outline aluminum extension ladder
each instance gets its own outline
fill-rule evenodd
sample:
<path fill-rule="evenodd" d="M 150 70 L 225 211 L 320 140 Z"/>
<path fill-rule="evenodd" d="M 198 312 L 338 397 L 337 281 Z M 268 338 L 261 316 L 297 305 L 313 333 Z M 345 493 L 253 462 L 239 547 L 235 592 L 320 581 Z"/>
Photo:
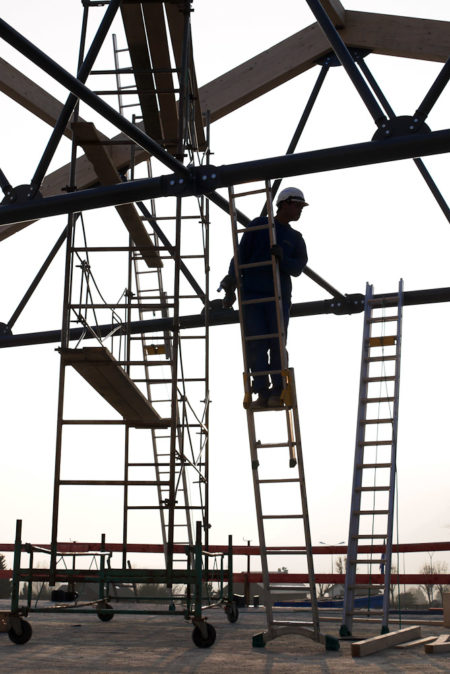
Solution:
<path fill-rule="evenodd" d="M 338 640 L 320 633 L 312 550 L 295 383 L 293 368 L 288 367 L 283 320 L 279 271 L 276 259 L 272 255 L 267 261 L 248 265 L 252 267 L 271 265 L 273 273 L 275 296 L 256 300 L 242 300 L 239 274 L 248 266 L 241 265 L 238 256 L 238 237 L 246 229 L 238 227 L 236 200 L 245 196 L 264 193 L 267 204 L 268 223 L 259 228 L 267 229 L 271 247 L 276 244 L 276 233 L 273 215 L 270 181 L 266 181 L 263 189 L 235 193 L 234 188 L 229 188 L 229 197 L 242 345 L 244 364 L 244 405 L 247 415 L 252 470 L 257 516 L 267 627 L 265 632 L 253 636 L 253 647 L 264 647 L 268 641 L 287 634 L 306 636 L 322 643 L 330 650 L 339 650 Z M 245 307 L 254 302 L 266 301 L 275 303 L 278 329 L 277 334 L 261 336 L 278 340 L 281 358 L 281 370 L 273 372 L 282 375 L 283 382 L 282 407 L 253 409 L 251 402 L 251 375 L 247 362 L 246 345 L 249 340 L 259 338 L 246 336 L 244 319 Z M 312 621 L 287 621 L 274 619 L 273 593 L 280 590 L 299 590 L 285 584 L 271 582 L 268 559 L 272 555 L 289 555 L 295 564 L 306 556 L 312 617 Z M 259 439 L 261 434 L 269 435 L 274 429 L 278 435 L 269 442 Z M 292 547 L 281 546 L 278 538 L 289 541 Z M 259 372 L 254 374 L 267 375 L 271 372 Z M 285 437 L 280 439 L 285 426 Z M 282 454 L 282 449 L 287 450 L 286 455 Z"/>
<path fill-rule="evenodd" d="M 382 633 L 388 632 L 389 601 L 391 578 L 391 565 L 395 494 L 397 437 L 402 327 L 403 280 L 399 281 L 398 295 L 378 299 L 373 297 L 373 287 L 367 283 L 366 291 L 359 398 L 353 479 L 344 598 L 343 621 L 340 630 L 341 636 L 351 636 L 355 609 L 356 590 L 366 590 L 370 607 L 371 598 L 383 590 Z M 367 578 L 365 584 L 356 584 L 357 567 L 362 567 Z M 385 546 L 385 552 L 375 554 L 375 547 Z M 395 307 L 395 312 L 385 312 L 388 307 Z M 381 574 L 383 583 L 377 581 Z"/>

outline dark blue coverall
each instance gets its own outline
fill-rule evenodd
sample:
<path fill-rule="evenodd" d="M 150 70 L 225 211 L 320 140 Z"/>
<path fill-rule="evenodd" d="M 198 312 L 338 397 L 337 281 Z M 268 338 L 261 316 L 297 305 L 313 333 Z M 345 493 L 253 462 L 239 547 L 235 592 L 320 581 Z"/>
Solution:
<path fill-rule="evenodd" d="M 276 243 L 282 250 L 282 256 L 279 260 L 279 267 L 283 316 L 286 337 L 289 320 L 292 287 L 291 276 L 299 277 L 308 261 L 306 247 L 302 234 L 287 224 L 281 224 L 275 217 Z M 250 223 L 239 244 L 239 264 L 245 264 L 271 260 L 269 232 L 267 229 L 252 231 L 252 227 L 268 223 L 267 217 L 258 217 Z M 244 324 L 246 336 L 278 333 L 275 302 L 244 305 Z M 248 366 L 251 371 L 281 370 L 279 339 L 247 341 L 247 356 Z M 242 299 L 247 300 L 274 296 L 274 290 L 272 265 L 241 270 Z M 271 374 L 272 388 L 269 392 L 269 377 L 264 375 L 253 377 L 252 392 L 266 398 L 270 395 L 280 395 L 282 391 L 282 377 L 278 374 Z M 235 280 L 234 258 L 229 265 L 229 275 Z"/>

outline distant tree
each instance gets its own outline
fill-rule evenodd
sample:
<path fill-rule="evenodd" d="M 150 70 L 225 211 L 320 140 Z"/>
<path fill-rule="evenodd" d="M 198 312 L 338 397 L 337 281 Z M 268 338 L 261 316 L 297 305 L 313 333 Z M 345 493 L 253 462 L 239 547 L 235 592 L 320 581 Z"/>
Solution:
<path fill-rule="evenodd" d="M 338 574 L 345 574 L 346 564 L 346 557 L 338 556 L 335 561 L 335 569 Z"/>
<path fill-rule="evenodd" d="M 11 580 L 8 578 L 0 578 L 0 598 L 9 598 L 11 590 Z M 7 570 L 7 566 L 5 556 L 2 554 L 0 554 L 0 570 Z"/>
<path fill-rule="evenodd" d="M 448 569 L 448 564 L 444 561 L 438 561 L 434 563 L 433 568 L 434 572 L 438 574 L 442 574 L 447 573 Z M 436 586 L 440 596 L 440 600 L 441 606 L 443 603 L 443 596 L 444 592 L 450 592 L 450 586 L 446 584 L 437 583 Z"/>
<path fill-rule="evenodd" d="M 435 584 L 429 583 L 423 582 L 425 583 L 418 585 L 424 592 L 427 598 L 429 606 L 433 601 Z M 420 572 L 421 574 L 428 575 L 436 573 L 436 562 L 433 566 L 432 562 L 430 563 L 426 563 L 421 567 Z"/>

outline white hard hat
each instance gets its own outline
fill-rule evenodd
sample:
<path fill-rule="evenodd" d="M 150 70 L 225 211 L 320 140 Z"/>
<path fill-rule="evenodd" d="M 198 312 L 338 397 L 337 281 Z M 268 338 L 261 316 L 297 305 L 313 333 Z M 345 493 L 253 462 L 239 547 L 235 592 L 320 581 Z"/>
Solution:
<path fill-rule="evenodd" d="M 299 189 L 294 187 L 288 187 L 279 192 L 276 202 L 277 207 L 281 202 L 289 200 L 293 200 L 302 202 L 304 206 L 308 206 L 305 200 L 303 192 Z"/>

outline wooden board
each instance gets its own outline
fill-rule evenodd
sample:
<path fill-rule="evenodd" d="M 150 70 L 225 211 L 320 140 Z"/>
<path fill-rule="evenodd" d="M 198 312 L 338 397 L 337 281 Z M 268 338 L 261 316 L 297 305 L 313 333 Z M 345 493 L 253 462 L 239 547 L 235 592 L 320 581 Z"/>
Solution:
<path fill-rule="evenodd" d="M 340 0 L 321 0 L 322 7 L 324 8 L 333 24 L 337 27 L 341 27 L 345 25 L 345 19 L 346 11 L 342 4 L 341 4 Z"/>
<path fill-rule="evenodd" d="M 435 641 L 424 646 L 425 653 L 430 654 L 434 654 L 445 653 L 450 652 L 450 634 L 445 634 L 439 636 Z"/>
<path fill-rule="evenodd" d="M 80 349 L 61 349 L 60 351 L 64 364 L 72 366 L 117 412 L 123 416 L 124 420 L 132 425 L 148 427 L 167 427 L 168 421 L 161 418 L 131 379 L 127 375 L 111 353 L 104 347 L 85 347 Z"/>
<path fill-rule="evenodd" d="M 153 81 L 150 73 L 151 65 L 145 29 L 140 3 L 121 5 L 121 12 L 131 61 L 135 80 L 146 133 L 157 142 L 161 143 L 163 134 Z"/>
<path fill-rule="evenodd" d="M 428 643 L 435 640 L 437 638 L 434 636 L 429 636 L 418 639 L 417 639 L 396 645 L 395 648 L 400 649 L 410 648 L 419 645 L 423 644 Z"/>
<path fill-rule="evenodd" d="M 92 164 L 100 182 L 105 185 L 117 184 L 121 182 L 120 176 L 99 136 L 98 132 L 92 123 L 84 122 L 76 122 L 73 127 L 78 144 L 82 146 L 88 158 Z M 133 241 L 139 250 L 148 267 L 159 268 L 163 266 L 160 256 L 150 238 L 134 204 L 130 203 L 116 206 L 117 211 L 126 227 Z"/>
<path fill-rule="evenodd" d="M 216 120 L 298 75 L 314 66 L 317 59 L 332 50 L 318 23 L 314 23 L 200 88 L 199 93 L 202 111 L 210 110 L 212 122 Z M 345 27 L 339 32 L 346 45 L 370 49 L 376 53 L 402 57 L 435 61 L 444 63 L 450 52 L 450 22 L 351 11 L 347 10 L 345 14 Z"/>
<path fill-rule="evenodd" d="M 410 641 L 421 637 L 421 626 L 413 626 L 396 631 L 384 634 L 351 644 L 351 653 L 353 657 L 362 657 L 396 645 L 400 643 Z"/>

